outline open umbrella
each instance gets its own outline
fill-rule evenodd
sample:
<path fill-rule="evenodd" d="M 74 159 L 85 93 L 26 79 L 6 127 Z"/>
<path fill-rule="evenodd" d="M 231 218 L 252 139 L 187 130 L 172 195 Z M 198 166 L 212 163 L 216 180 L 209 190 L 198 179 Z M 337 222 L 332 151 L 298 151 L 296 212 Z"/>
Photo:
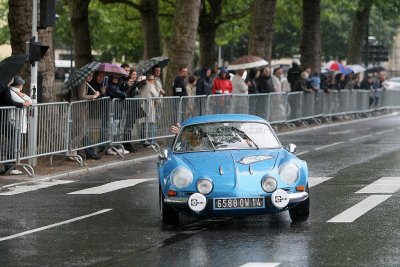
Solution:
<path fill-rule="evenodd" d="M 102 63 L 98 69 L 96 70 L 98 71 L 102 71 L 109 75 L 115 74 L 119 76 L 125 76 L 125 77 L 129 75 L 130 74 L 126 72 L 125 69 L 117 65 L 109 63 Z"/>
<path fill-rule="evenodd" d="M 342 64 L 336 61 L 331 60 L 323 66 L 323 68 L 328 70 L 333 71 L 341 72 L 343 74 L 347 74 L 352 71 L 350 70 Z"/>
<path fill-rule="evenodd" d="M 13 55 L 7 58 L 0 62 L 0 92 L 5 88 L 6 88 L 11 79 L 19 73 L 23 66 L 27 61 L 28 59 L 28 55 L 26 54 L 21 54 L 17 55 Z"/>
<path fill-rule="evenodd" d="M 347 65 L 347 68 L 354 72 L 355 74 L 365 71 L 365 68 L 362 66 L 358 64 L 353 64 L 355 65 Z"/>
<path fill-rule="evenodd" d="M 376 66 L 374 67 L 368 68 L 366 71 L 366 73 L 373 73 L 383 71 L 385 70 L 385 68 L 381 66 Z"/>
<path fill-rule="evenodd" d="M 169 62 L 169 58 L 164 56 L 157 56 L 159 57 L 154 57 L 144 61 L 144 62 L 138 64 L 137 69 L 138 76 L 145 75 L 155 66 L 157 65 L 161 68 L 164 68 L 168 63 Z"/>
<path fill-rule="evenodd" d="M 101 64 L 100 62 L 92 62 L 83 66 L 78 70 L 72 73 L 67 81 L 65 81 L 62 87 L 61 94 L 65 96 L 66 95 L 73 90 L 79 86 L 88 76 L 99 68 Z"/>
<path fill-rule="evenodd" d="M 267 61 L 261 58 L 256 56 L 246 55 L 247 56 L 243 56 L 236 59 L 228 65 L 227 70 L 235 70 L 246 69 L 263 66 L 267 65 L 268 63 Z"/>

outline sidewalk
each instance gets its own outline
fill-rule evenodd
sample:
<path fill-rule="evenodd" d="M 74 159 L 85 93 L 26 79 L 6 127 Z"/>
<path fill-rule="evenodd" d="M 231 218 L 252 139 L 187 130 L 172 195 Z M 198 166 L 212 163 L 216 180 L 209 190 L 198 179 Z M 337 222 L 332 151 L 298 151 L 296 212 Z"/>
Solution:
<path fill-rule="evenodd" d="M 19 175 L 0 175 L 0 190 L 14 185 L 17 183 L 33 182 L 39 180 L 47 180 L 56 178 L 61 179 L 76 177 L 87 174 L 128 165 L 145 160 L 152 160 L 157 159 L 158 155 L 151 147 L 142 147 L 144 148 L 139 148 L 137 152 L 127 154 L 122 158 L 117 155 L 102 155 L 101 160 L 94 160 L 92 159 L 84 161 L 84 166 L 82 167 L 75 161 L 67 160 L 69 159 L 63 161 L 63 157 L 59 156 L 53 157 L 53 166 L 50 165 L 50 157 L 39 157 L 37 161 L 37 166 L 34 167 L 34 177 L 30 177 L 21 167 L 17 167 L 18 170 L 23 171 L 23 174 Z"/>

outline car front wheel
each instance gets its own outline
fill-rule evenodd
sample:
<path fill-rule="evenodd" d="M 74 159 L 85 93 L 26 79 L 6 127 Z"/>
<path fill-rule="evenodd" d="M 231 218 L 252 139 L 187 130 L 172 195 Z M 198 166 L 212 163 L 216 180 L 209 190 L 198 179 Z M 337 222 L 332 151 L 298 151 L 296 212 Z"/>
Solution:
<path fill-rule="evenodd" d="M 176 210 L 171 207 L 170 207 L 164 203 L 164 196 L 161 187 L 159 187 L 159 203 L 161 220 L 164 225 L 177 225 L 179 221 L 179 214 Z"/>
<path fill-rule="evenodd" d="M 296 223 L 297 222 L 302 222 L 307 220 L 309 216 L 310 199 L 310 195 L 307 199 L 299 203 L 294 207 L 290 209 L 289 210 L 289 214 L 292 221 L 292 222 Z M 309 193 L 309 190 L 307 185 L 306 192 Z"/>

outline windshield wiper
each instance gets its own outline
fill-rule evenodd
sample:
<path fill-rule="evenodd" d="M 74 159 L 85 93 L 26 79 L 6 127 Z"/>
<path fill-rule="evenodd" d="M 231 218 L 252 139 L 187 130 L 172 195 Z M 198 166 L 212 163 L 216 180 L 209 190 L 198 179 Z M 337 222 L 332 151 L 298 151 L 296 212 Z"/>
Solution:
<path fill-rule="evenodd" d="M 258 150 L 259 148 L 257 144 L 243 131 L 238 129 L 234 127 L 231 129 L 241 134 L 241 136 L 247 143 L 251 148 L 251 146 L 246 140 L 250 141 L 256 148 Z"/>
<path fill-rule="evenodd" d="M 216 148 L 213 142 L 211 137 L 210 137 L 208 133 L 206 133 L 206 135 L 208 139 L 208 140 L 211 144 L 215 153 L 216 149 Z"/>

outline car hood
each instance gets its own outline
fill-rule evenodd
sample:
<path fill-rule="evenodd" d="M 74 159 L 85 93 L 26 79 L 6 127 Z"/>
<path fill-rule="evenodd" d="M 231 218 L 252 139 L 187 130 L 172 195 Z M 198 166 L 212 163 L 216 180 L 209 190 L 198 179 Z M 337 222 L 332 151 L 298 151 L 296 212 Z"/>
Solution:
<path fill-rule="evenodd" d="M 214 190 L 222 189 L 221 190 L 231 189 L 235 187 L 239 184 L 247 184 L 253 179 L 259 189 L 260 177 L 264 176 L 269 171 L 273 169 L 276 163 L 279 153 L 279 149 L 274 150 L 227 150 L 211 152 L 188 153 L 182 154 L 182 159 L 197 172 L 195 176 L 199 178 L 203 177 L 207 177 L 213 180 L 214 184 Z"/>

